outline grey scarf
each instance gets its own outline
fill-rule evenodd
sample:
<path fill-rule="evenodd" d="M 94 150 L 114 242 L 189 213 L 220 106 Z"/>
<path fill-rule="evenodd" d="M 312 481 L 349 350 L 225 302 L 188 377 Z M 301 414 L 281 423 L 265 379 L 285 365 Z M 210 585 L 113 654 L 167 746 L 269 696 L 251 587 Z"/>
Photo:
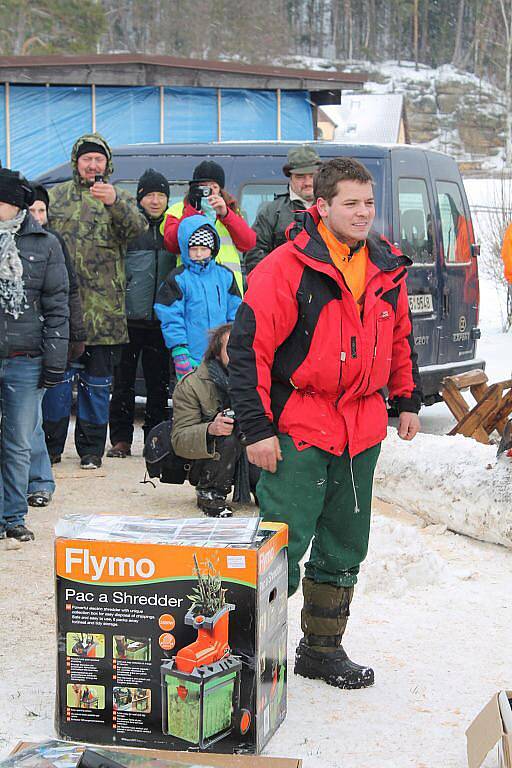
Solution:
<path fill-rule="evenodd" d="M 23 280 L 23 267 L 14 236 L 19 230 L 26 216 L 26 210 L 20 210 L 14 218 L 6 221 L 0 221 L 0 305 L 6 313 L 10 314 L 16 319 L 22 314 L 25 307 L 26 298 Z"/>

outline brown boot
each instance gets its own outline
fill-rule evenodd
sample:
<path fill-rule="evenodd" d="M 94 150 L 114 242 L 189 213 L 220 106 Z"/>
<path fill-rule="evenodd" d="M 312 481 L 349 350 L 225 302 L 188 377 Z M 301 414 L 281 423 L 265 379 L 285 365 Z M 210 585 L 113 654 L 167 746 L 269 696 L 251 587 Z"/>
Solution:
<path fill-rule="evenodd" d="M 110 448 L 107 452 L 107 457 L 114 458 L 124 458 L 131 455 L 131 445 L 126 442 L 118 442 Z"/>
<path fill-rule="evenodd" d="M 374 681 L 373 669 L 353 663 L 348 657 L 342 646 L 341 642 L 350 613 L 349 608 L 353 593 L 353 587 L 341 587 L 331 584 L 317 583 L 305 577 L 302 582 L 304 599 L 304 605 L 301 615 L 301 625 L 304 635 L 296 650 L 294 673 L 304 677 L 323 680 L 331 685 L 343 688 L 360 688 L 372 685 Z"/>

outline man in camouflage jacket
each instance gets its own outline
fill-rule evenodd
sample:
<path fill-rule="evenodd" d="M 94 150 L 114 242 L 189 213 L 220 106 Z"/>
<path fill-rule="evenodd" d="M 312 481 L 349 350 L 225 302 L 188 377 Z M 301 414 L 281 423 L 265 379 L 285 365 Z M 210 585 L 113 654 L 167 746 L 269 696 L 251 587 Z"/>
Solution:
<path fill-rule="evenodd" d="M 124 262 L 127 242 L 145 231 L 148 223 L 129 194 L 110 184 L 107 180 L 113 171 L 111 150 L 105 139 L 97 132 L 80 137 L 73 147 L 71 157 L 73 176 L 71 180 L 54 186 L 50 191 L 49 226 L 62 236 L 68 248 L 78 281 L 86 331 L 86 349 L 78 364 L 79 383 L 75 442 L 83 469 L 100 467 L 105 446 L 109 411 L 109 394 L 114 363 L 120 346 L 128 342 L 125 302 L 125 269 Z M 46 413 L 53 417 L 45 423 L 48 439 L 48 449 L 53 463 L 60 460 L 66 438 L 70 413 L 72 380 L 77 371 L 77 366 L 68 370 L 62 383 L 55 387 Z"/>

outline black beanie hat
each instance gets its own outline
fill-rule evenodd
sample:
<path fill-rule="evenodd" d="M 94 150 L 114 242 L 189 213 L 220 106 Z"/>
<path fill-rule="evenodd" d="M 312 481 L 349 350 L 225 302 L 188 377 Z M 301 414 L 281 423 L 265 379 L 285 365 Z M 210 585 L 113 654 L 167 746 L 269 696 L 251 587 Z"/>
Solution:
<path fill-rule="evenodd" d="M 100 144 L 90 141 L 86 141 L 82 143 L 77 151 L 76 156 L 77 161 L 81 155 L 89 153 L 98 153 L 104 155 L 108 161 L 108 156 L 105 147 Z"/>
<path fill-rule="evenodd" d="M 49 207 L 49 195 L 47 191 L 43 185 L 30 182 L 34 195 L 33 204 L 37 201 L 42 201 L 45 205 L 48 212 Z"/>
<path fill-rule="evenodd" d="M 30 207 L 34 200 L 34 193 L 32 188 L 24 176 L 19 172 L 4 168 L 0 168 L 0 202 L 8 203 L 21 209 Z"/>
<path fill-rule="evenodd" d="M 210 160 L 204 160 L 194 169 L 192 182 L 202 182 L 213 181 L 219 184 L 219 185 L 222 190 L 225 186 L 225 174 L 223 168 L 215 162 Z"/>
<path fill-rule="evenodd" d="M 160 192 L 164 194 L 169 198 L 170 192 L 169 182 L 164 176 L 153 168 L 149 168 L 143 173 L 138 182 L 136 197 L 138 204 L 144 196 L 152 192 Z"/>

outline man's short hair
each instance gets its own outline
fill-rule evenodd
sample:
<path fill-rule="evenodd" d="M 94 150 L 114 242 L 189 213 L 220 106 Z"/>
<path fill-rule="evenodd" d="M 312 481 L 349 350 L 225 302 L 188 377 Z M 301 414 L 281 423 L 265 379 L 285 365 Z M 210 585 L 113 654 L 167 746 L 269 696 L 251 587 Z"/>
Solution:
<path fill-rule="evenodd" d="M 370 182 L 373 186 L 374 180 L 371 174 L 363 164 L 353 158 L 347 157 L 338 157 L 323 163 L 317 172 L 313 182 L 315 202 L 320 197 L 324 199 L 330 204 L 332 200 L 337 194 L 337 184 L 341 181 L 354 181 L 364 184 Z"/>
<path fill-rule="evenodd" d="M 204 361 L 207 362 L 211 360 L 219 358 L 222 346 L 222 340 L 226 333 L 230 333 L 232 328 L 232 323 L 225 323 L 213 329 L 209 332 L 209 342 L 204 355 Z"/>

